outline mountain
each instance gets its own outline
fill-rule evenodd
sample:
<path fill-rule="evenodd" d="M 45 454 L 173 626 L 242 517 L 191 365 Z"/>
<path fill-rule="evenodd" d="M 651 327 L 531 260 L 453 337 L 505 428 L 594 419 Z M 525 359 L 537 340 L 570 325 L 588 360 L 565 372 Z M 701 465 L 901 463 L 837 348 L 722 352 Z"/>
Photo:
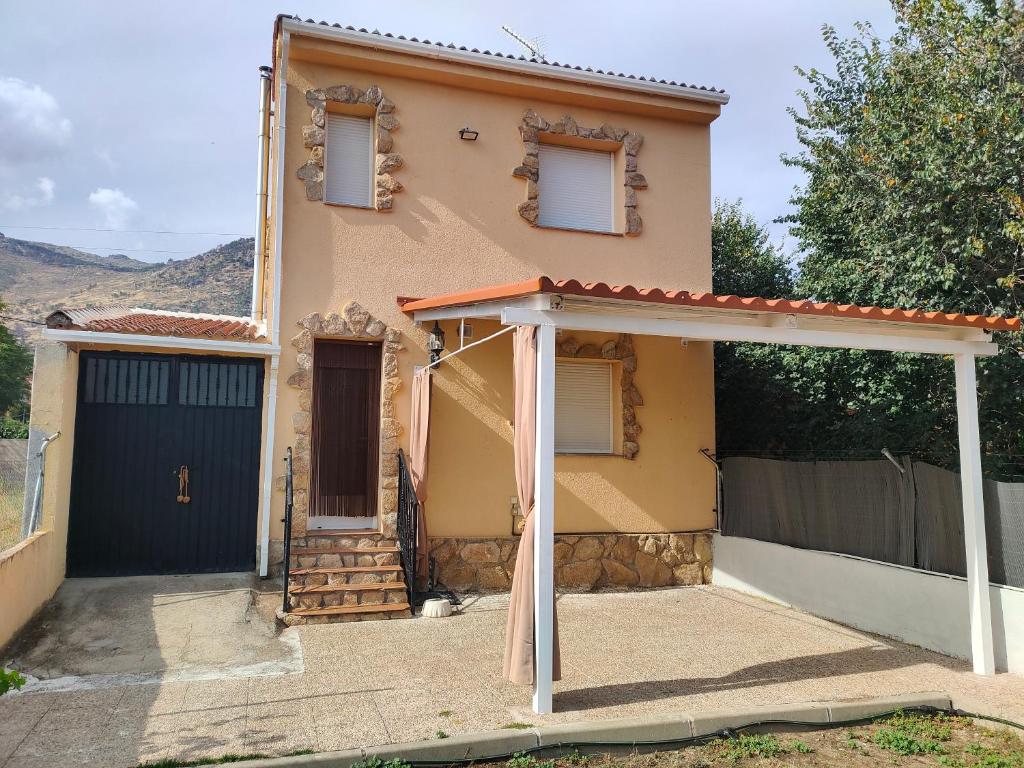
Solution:
<path fill-rule="evenodd" d="M 136 260 L 121 254 L 100 256 L 64 246 L 9 238 L 0 233 L 0 300 L 7 305 L 6 315 L 41 321 L 57 307 L 80 307 L 113 303 L 162 309 L 246 316 L 250 310 L 254 238 L 241 238 L 190 258 L 155 264 Z M 30 344 L 41 339 L 41 326 L 17 322 L 3 321 L 18 335 Z"/>

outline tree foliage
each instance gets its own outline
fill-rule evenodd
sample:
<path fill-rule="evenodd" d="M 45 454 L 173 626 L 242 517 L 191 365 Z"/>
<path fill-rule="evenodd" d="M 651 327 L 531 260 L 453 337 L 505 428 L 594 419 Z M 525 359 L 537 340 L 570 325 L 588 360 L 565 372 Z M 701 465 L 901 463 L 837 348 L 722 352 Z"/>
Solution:
<path fill-rule="evenodd" d="M 30 351 L 4 325 L 0 324 L 0 416 L 4 415 L 11 408 L 24 402 L 28 395 L 28 379 L 32 370 L 32 357 Z M 0 313 L 5 308 L 0 301 Z"/>
<path fill-rule="evenodd" d="M 834 59 L 835 72 L 803 71 L 802 109 L 793 111 L 801 153 L 782 159 L 804 171 L 806 181 L 793 198 L 795 212 L 787 218 L 803 256 L 794 292 L 813 300 L 986 314 L 1021 314 L 1024 289 L 1024 16 L 1011 0 L 893 0 L 898 29 L 885 41 L 864 24 L 853 39 L 843 39 L 827 26 L 823 38 Z M 936 357 L 839 350 L 783 349 L 774 352 L 772 375 L 788 384 L 792 420 L 803 427 L 786 435 L 786 447 L 819 454 L 857 449 L 875 451 L 884 446 L 950 467 L 956 463 L 956 413 L 952 361 Z M 998 334 L 1002 354 L 979 363 L 982 434 L 988 470 L 1000 474 L 1021 474 L 1024 454 L 1024 348 L 1020 334 Z"/>

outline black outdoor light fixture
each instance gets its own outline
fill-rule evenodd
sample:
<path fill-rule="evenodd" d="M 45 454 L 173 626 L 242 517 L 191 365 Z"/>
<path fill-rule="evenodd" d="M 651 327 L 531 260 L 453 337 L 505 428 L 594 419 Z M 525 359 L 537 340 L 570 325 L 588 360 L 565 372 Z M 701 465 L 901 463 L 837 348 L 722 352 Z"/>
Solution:
<path fill-rule="evenodd" d="M 429 354 L 430 364 L 435 367 L 441 358 L 441 354 L 444 349 L 445 335 L 436 320 L 434 326 L 431 332 L 427 343 L 427 347 Z"/>
<path fill-rule="evenodd" d="M 458 131 L 459 135 L 462 140 L 471 141 L 476 141 L 479 135 L 479 132 L 472 129 L 467 126 Z"/>

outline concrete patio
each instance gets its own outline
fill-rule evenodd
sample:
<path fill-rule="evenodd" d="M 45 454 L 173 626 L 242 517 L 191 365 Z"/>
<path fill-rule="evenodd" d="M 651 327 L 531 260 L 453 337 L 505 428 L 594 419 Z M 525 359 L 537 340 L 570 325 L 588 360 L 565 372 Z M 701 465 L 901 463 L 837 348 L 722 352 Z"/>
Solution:
<path fill-rule="evenodd" d="M 77 677 L 57 683 L 36 683 L 26 692 L 0 699 L 0 767 L 17 768 L 66 764 L 124 767 L 164 758 L 195 759 L 233 753 L 281 754 L 302 749 L 324 751 L 435 737 L 439 730 L 451 735 L 498 728 L 514 722 L 540 724 L 639 716 L 664 712 L 739 709 L 760 705 L 883 696 L 922 691 L 947 691 L 957 706 L 1024 721 L 1024 677 L 1004 674 L 985 679 L 971 673 L 969 663 L 869 635 L 719 587 L 696 587 L 632 593 L 565 595 L 559 601 L 564 679 L 555 685 L 555 714 L 541 718 L 531 713 L 529 689 L 506 685 L 501 678 L 506 596 L 469 598 L 463 614 L 444 620 L 419 619 L 289 628 L 276 637 L 262 625 L 280 595 L 258 594 L 241 622 L 233 615 L 221 645 L 233 646 L 237 633 L 266 639 L 264 650 L 250 649 L 233 661 L 217 650 L 218 664 L 210 666 L 199 656 L 178 651 L 173 664 L 147 663 L 148 673 L 131 679 L 108 648 L 102 665 L 118 669 L 118 676 L 79 670 Z M 273 648 L 293 648 L 301 644 L 301 660 Z"/>

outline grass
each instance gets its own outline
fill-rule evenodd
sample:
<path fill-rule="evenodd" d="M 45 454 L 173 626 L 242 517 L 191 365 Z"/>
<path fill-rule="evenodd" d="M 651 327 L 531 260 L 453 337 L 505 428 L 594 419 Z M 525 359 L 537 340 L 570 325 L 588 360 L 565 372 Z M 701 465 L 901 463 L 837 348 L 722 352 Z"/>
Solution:
<path fill-rule="evenodd" d="M 191 760 L 166 759 L 138 764 L 135 768 L 189 768 L 196 766 L 228 764 L 260 759 L 266 759 L 274 756 L 261 753 L 252 753 L 248 754 L 227 754 L 214 758 L 207 758 Z M 314 754 L 314 750 L 304 749 L 290 752 L 279 756 L 296 756 Z"/>
<path fill-rule="evenodd" d="M 731 763 L 750 758 L 778 758 L 794 752 L 805 754 L 813 752 L 812 748 L 802 741 L 794 741 L 788 744 L 783 744 L 774 734 L 741 734 L 737 739 L 727 740 L 719 739 L 712 742 L 706 748 L 710 753 Z"/>
<path fill-rule="evenodd" d="M 945 754 L 946 750 L 941 742 L 949 742 L 952 737 L 952 728 L 949 718 L 943 715 L 930 717 L 914 714 L 897 713 L 888 719 L 881 728 L 873 734 L 872 741 L 879 746 L 902 756 L 930 754 Z"/>

